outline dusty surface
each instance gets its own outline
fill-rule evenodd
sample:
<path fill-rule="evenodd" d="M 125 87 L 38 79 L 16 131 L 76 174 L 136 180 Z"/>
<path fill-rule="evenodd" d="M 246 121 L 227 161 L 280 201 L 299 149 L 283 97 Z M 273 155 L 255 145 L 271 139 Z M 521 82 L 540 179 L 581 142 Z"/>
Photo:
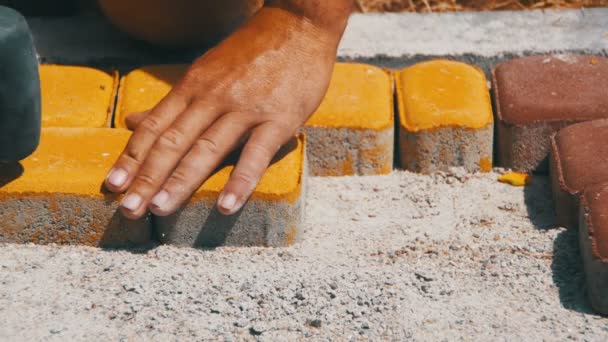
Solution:
<path fill-rule="evenodd" d="M 582 10 L 556 10 L 508 12 L 502 11 L 418 14 L 414 13 L 387 13 L 353 14 L 338 50 L 338 58 L 343 61 L 358 61 L 395 69 L 428 59 L 446 58 L 476 65 L 487 72 L 494 65 L 519 55 L 574 52 L 586 52 L 594 54 L 608 55 L 608 7 Z M 139 66 L 149 64 L 186 63 L 200 55 L 201 51 L 195 51 L 174 53 L 154 51 L 133 42 L 110 27 L 99 15 L 83 15 L 58 19 L 32 18 L 28 21 L 33 34 L 36 47 L 40 60 L 47 63 L 106 66 Z"/>
<path fill-rule="evenodd" d="M 592 314 L 584 296 L 583 276 L 575 232 L 554 227 L 548 179 L 535 178 L 532 186 L 524 190 L 495 182 L 496 174 L 467 176 L 459 171 L 449 175 L 421 176 L 399 171 L 388 176 L 311 179 L 307 204 L 307 223 L 302 242 L 286 249 L 230 248 L 211 251 L 159 247 L 139 253 L 74 247 L 70 248 L 0 245 L 0 340 L 88 340 L 92 335 L 101 340 L 172 340 L 205 339 L 221 335 L 227 340 L 255 339 L 266 340 L 309 337 L 313 340 L 332 338 L 346 339 L 489 340 L 560 340 L 569 339 L 599 341 L 608 339 L 608 320 Z"/>

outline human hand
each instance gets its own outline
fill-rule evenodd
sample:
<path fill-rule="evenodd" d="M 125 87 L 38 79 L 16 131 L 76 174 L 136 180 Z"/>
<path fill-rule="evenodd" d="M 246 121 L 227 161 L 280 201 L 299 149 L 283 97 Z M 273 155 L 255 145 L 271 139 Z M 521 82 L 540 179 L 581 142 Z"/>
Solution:
<path fill-rule="evenodd" d="M 148 112 L 129 117 L 128 126 L 137 126 L 124 151 L 108 174 L 105 185 L 112 192 L 127 192 L 121 204 L 123 215 L 133 219 L 141 217 L 150 209 L 156 215 L 165 216 L 174 212 L 186 202 L 230 152 L 244 142 L 242 154 L 228 182 L 218 198 L 217 210 L 226 215 L 235 214 L 250 196 L 280 146 L 289 140 L 318 107 L 327 89 L 334 63 L 337 46 L 343 30 L 327 29 L 285 9 L 265 6 L 238 31 L 194 62 L 181 82 L 155 107 Z"/>

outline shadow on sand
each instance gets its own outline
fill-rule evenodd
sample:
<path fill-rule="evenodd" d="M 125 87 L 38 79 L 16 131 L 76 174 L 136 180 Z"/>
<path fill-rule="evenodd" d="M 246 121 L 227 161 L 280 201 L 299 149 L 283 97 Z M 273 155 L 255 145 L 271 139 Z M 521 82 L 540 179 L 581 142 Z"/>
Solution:
<path fill-rule="evenodd" d="M 595 314 L 592 309 L 587 299 L 584 273 L 577 235 L 577 229 L 562 230 L 553 241 L 553 257 L 551 266 L 553 282 L 558 289 L 560 301 L 564 308 L 586 314 Z M 546 175 L 534 175 L 532 184 L 524 189 L 525 202 L 529 218 L 536 228 L 540 230 L 560 229 L 556 223 L 550 178 Z"/>

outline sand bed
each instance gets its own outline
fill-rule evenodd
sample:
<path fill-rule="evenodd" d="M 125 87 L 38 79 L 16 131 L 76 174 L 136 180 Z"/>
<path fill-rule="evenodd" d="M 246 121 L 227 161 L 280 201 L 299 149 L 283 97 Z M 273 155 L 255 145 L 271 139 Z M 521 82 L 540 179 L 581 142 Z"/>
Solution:
<path fill-rule="evenodd" d="M 313 339 L 391 339 L 443 340 L 508 338 L 512 340 L 562 340 L 567 338 L 603 341 L 608 338 L 608 320 L 592 314 L 585 298 L 583 273 L 575 232 L 553 227 L 554 220 L 548 179 L 535 178 L 532 186 L 524 189 L 496 183 L 497 173 L 470 175 L 457 170 L 449 174 L 425 176 L 399 171 L 387 176 L 328 178 L 310 179 L 304 240 L 292 247 L 280 249 L 226 248 L 209 251 L 162 246 L 140 253 L 74 247 L 1 245 L 0 252 L 0 339 L 6 340 L 88 340 L 92 335 L 101 340 L 167 340 L 206 339 L 223 334 L 226 340 L 256 339 L 265 340 L 309 337 Z"/>

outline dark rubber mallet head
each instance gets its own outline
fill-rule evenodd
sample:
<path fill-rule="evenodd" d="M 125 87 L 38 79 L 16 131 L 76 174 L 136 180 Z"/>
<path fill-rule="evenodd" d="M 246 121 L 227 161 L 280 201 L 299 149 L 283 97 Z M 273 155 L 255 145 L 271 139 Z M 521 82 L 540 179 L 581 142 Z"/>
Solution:
<path fill-rule="evenodd" d="M 35 151 L 39 143 L 41 128 L 41 102 L 39 72 L 37 59 L 31 33 L 24 17 L 14 10 L 0 5 L 0 162 L 15 162 L 25 158 Z"/>

